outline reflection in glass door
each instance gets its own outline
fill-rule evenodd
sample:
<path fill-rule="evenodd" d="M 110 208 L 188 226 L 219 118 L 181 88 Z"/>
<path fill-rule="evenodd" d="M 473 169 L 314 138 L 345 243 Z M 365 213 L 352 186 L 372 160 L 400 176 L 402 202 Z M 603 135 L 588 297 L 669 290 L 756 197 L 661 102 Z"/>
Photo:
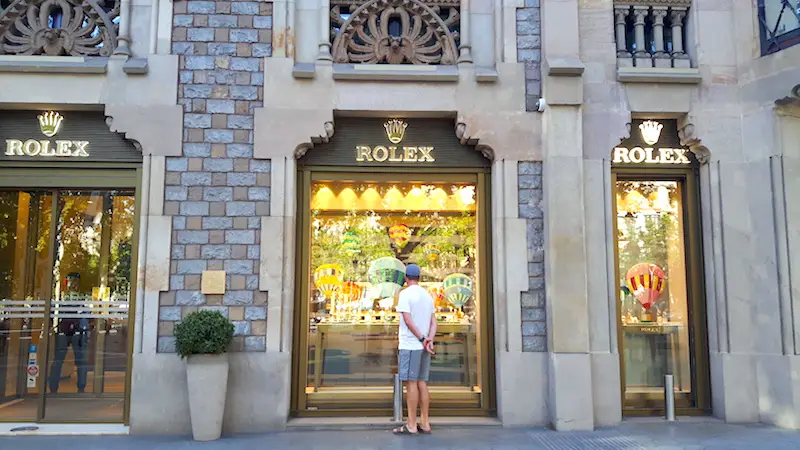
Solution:
<path fill-rule="evenodd" d="M 671 374 L 674 380 L 676 408 L 687 410 L 703 408 L 706 403 L 705 360 L 702 305 L 696 285 L 699 277 L 698 270 L 695 236 L 696 216 L 689 213 L 693 204 L 684 179 L 644 180 L 618 177 L 616 181 L 617 253 L 618 257 L 620 334 L 624 402 L 626 410 L 654 411 L 663 410 L 665 375 Z"/>
<path fill-rule="evenodd" d="M 475 175 L 450 182 L 389 180 L 369 181 L 343 176 L 327 178 L 322 172 L 312 181 L 306 172 L 308 183 L 306 194 L 308 213 L 304 220 L 304 261 L 301 276 L 305 283 L 299 373 L 298 411 L 387 411 L 392 406 L 392 380 L 397 368 L 398 314 L 395 309 L 399 292 L 403 287 L 404 265 L 414 262 L 422 267 L 421 285 L 434 296 L 438 319 L 437 353 L 432 360 L 430 379 L 432 411 L 450 408 L 481 410 L 490 407 L 483 367 L 486 363 L 485 298 L 481 247 L 483 200 Z"/>
<path fill-rule="evenodd" d="M 0 402 L 0 420 L 95 421 L 123 421 L 124 398 L 128 365 L 128 309 L 131 291 L 131 270 L 134 221 L 134 192 L 103 190 L 85 191 L 0 191 L 0 261 L 0 380 L 4 389 Z"/>

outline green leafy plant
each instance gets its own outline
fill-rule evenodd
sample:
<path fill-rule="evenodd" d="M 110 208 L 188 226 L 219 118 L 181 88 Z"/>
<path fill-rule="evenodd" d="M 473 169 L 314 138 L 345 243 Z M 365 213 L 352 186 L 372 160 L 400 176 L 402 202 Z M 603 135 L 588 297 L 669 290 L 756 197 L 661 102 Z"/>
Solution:
<path fill-rule="evenodd" d="M 176 325 L 174 331 L 177 352 L 182 359 L 192 355 L 203 354 L 220 354 L 226 352 L 232 340 L 234 332 L 234 325 L 218 311 L 211 311 L 203 310 L 188 314 L 184 320 Z"/>

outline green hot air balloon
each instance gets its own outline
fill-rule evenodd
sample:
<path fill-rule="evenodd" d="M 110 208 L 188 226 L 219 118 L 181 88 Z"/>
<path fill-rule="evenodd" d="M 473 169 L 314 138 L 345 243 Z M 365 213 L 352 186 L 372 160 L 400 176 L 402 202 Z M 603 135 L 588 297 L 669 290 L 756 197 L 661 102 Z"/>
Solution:
<path fill-rule="evenodd" d="M 474 296 L 474 281 L 468 276 L 460 273 L 456 273 L 448 276 L 443 280 L 444 296 L 447 301 L 456 308 L 461 308 Z"/>
<path fill-rule="evenodd" d="M 405 269 L 405 265 L 398 259 L 391 257 L 381 257 L 371 263 L 368 272 L 370 281 L 379 298 L 386 298 L 394 296 L 402 287 L 404 283 Z"/>
<path fill-rule="evenodd" d="M 349 231 L 345 233 L 342 243 L 342 250 L 348 253 L 353 254 L 360 252 L 361 243 L 356 233 L 352 231 Z"/>

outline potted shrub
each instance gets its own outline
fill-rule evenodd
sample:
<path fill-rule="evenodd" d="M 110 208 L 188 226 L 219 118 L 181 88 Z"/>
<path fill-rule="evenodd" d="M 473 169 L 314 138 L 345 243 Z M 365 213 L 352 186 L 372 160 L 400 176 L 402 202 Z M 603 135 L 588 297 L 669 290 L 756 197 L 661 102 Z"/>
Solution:
<path fill-rule="evenodd" d="M 220 439 L 226 396 L 229 365 L 227 351 L 232 340 L 234 332 L 234 325 L 218 311 L 197 311 L 187 315 L 185 319 L 175 326 L 176 349 L 181 359 L 186 359 L 188 395 L 193 436 L 196 441 L 207 441 Z"/>

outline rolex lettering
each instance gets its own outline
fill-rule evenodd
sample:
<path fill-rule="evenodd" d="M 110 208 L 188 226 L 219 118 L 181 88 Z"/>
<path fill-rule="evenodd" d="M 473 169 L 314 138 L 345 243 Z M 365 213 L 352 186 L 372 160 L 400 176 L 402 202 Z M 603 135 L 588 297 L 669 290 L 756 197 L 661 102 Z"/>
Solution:
<path fill-rule="evenodd" d="M 615 147 L 613 154 L 613 163 L 640 164 L 690 164 L 690 160 L 687 153 L 688 149 L 672 148 L 658 148 L 660 149 L 636 147 L 630 149 L 623 147 Z"/>
<path fill-rule="evenodd" d="M 433 154 L 434 147 L 415 147 L 377 146 L 373 147 L 365 146 L 356 146 L 356 161 L 361 162 L 435 162 Z"/>
<path fill-rule="evenodd" d="M 13 139 L 7 139 L 5 154 L 7 156 L 54 157 L 89 157 L 88 148 L 90 142 L 86 141 L 55 140 L 57 141 L 31 139 L 24 141 Z"/>

